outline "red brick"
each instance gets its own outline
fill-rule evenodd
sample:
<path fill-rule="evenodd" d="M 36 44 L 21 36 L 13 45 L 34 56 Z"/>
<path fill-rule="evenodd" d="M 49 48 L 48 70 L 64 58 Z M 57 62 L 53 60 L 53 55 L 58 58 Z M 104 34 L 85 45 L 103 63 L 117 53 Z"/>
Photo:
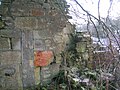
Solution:
<path fill-rule="evenodd" d="M 33 9 L 32 12 L 32 16 L 43 16 L 44 15 L 44 11 L 43 11 L 39 9 Z"/>

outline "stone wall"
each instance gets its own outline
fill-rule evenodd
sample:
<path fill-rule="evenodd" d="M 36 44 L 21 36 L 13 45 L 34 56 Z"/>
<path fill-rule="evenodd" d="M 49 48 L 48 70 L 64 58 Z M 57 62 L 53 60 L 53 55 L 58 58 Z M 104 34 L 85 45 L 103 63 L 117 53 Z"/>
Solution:
<path fill-rule="evenodd" d="M 51 78 L 59 72 L 59 66 L 61 61 L 61 57 L 60 55 L 61 51 L 63 51 L 67 42 L 69 41 L 68 34 L 72 32 L 73 28 L 71 24 L 67 22 L 66 17 L 66 16 L 62 14 L 66 12 L 61 12 L 60 9 L 54 3 L 52 0 L 48 0 L 47 4 L 45 1 L 47 0 L 15 0 L 11 3 L 12 0 L 5 0 L 0 7 L 4 8 L 6 10 L 0 12 L 4 17 L 1 18 L 5 21 L 5 22 L 7 26 L 4 29 L 0 30 L 0 89 L 3 90 L 15 90 L 19 89 L 21 90 L 30 87 L 34 86 L 40 83 L 43 84 L 51 80 Z M 35 58 L 34 54 L 38 51 L 52 51 L 53 53 L 53 57 L 50 61 L 50 62 L 47 66 L 37 67 L 34 64 Z M 6 4 L 10 4 L 8 5 L 6 7 Z"/>
<path fill-rule="evenodd" d="M 93 56 L 92 42 L 90 35 L 89 36 L 88 32 L 77 32 L 77 44 L 76 48 L 78 53 L 79 53 L 80 56 L 79 59 L 80 57 L 79 61 L 80 59 L 81 68 L 87 67 L 88 68 L 92 68 Z"/>

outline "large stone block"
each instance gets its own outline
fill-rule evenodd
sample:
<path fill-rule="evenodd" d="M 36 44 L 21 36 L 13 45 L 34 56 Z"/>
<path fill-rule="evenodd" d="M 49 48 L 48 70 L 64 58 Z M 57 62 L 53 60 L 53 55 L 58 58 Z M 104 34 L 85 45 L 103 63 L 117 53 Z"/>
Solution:
<path fill-rule="evenodd" d="M 0 90 L 22 90 L 22 80 L 20 75 L 21 75 L 20 69 L 20 65 L 18 64 L 9 64 L 7 65 L 8 66 L 4 65 L 1 67 L 0 68 Z"/>
<path fill-rule="evenodd" d="M 0 32 L 0 36 L 3 38 L 10 38 L 8 37 L 15 38 L 20 38 L 21 36 L 21 31 L 19 30 L 11 29 L 13 30 L 9 29 L 2 29 Z"/>
<path fill-rule="evenodd" d="M 1 65 L 15 64 L 20 64 L 21 62 L 21 52 L 17 51 L 3 51 L 5 52 L 0 52 L 1 59 L 0 57 L 1 61 L 0 59 Z"/>
<path fill-rule="evenodd" d="M 33 60 L 34 58 L 33 43 L 33 32 L 28 30 L 26 30 L 22 32 L 22 47 L 23 45 L 22 50 L 22 75 L 23 87 L 26 88 L 31 87 L 35 85 L 34 72 Z"/>
<path fill-rule="evenodd" d="M 37 28 L 36 26 L 37 22 L 37 19 L 33 17 L 17 17 L 15 20 L 15 24 L 16 28 L 23 29 L 24 30 L 25 29 L 29 30 L 33 30 Z"/>

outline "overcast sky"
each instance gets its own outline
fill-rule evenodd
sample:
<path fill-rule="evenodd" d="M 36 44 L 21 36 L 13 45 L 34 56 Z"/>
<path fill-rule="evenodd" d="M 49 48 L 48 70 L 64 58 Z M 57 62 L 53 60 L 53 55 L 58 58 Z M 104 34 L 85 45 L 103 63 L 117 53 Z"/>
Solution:
<path fill-rule="evenodd" d="M 98 17 L 98 0 L 77 0 L 83 7 L 83 8 L 96 17 Z M 75 0 L 67 0 L 68 4 L 71 6 L 70 9 L 72 12 L 73 13 L 69 13 L 73 16 L 73 20 L 70 21 L 74 22 L 78 22 L 77 23 L 81 21 L 82 23 L 82 19 L 79 18 L 84 18 L 84 13 L 86 12 L 83 12 L 79 6 L 73 1 Z M 114 18 L 120 16 L 120 0 L 113 0 L 112 5 L 111 9 L 110 10 L 110 17 Z M 100 16 L 105 18 L 108 14 L 108 12 L 110 5 L 110 1 L 112 1 L 112 0 L 100 0 Z"/>

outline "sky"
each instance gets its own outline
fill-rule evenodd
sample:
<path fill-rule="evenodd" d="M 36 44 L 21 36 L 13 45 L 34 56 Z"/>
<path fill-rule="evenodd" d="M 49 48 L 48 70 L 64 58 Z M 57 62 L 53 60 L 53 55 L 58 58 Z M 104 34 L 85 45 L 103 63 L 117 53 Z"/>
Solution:
<path fill-rule="evenodd" d="M 109 16 L 113 18 L 119 17 L 120 15 L 120 0 L 100 0 L 100 16 L 104 18 L 105 18 L 107 17 L 109 8 L 111 3 L 109 2 L 112 1 L 113 1 L 112 4 L 110 11 L 110 12 Z M 70 20 L 71 22 L 76 23 L 84 22 L 85 20 L 81 18 L 85 18 L 85 12 L 83 12 L 79 6 L 73 1 L 75 0 L 67 0 L 68 4 L 70 5 L 70 9 L 69 10 L 71 11 L 70 14 L 73 18 L 74 19 Z M 98 0 L 77 0 L 83 7 L 83 8 L 96 17 L 98 17 Z"/>

